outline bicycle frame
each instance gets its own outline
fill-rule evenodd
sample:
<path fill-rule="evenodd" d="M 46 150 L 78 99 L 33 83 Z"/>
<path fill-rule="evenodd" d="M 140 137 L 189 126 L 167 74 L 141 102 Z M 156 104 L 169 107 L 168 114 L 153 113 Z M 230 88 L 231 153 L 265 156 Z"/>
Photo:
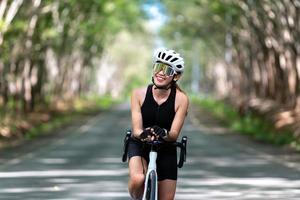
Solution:
<path fill-rule="evenodd" d="M 151 188 L 152 190 L 154 189 L 154 191 L 150 191 L 153 195 L 154 193 L 154 199 L 153 196 L 151 200 L 157 200 L 158 198 L 158 188 L 157 177 L 156 166 L 157 152 L 152 149 L 154 148 L 152 148 L 149 154 L 149 160 L 148 169 L 146 175 L 145 183 L 144 188 L 144 192 L 142 200 L 147 200 L 147 190 L 149 186 L 149 181 L 151 172 L 152 173 L 154 173 L 155 177 L 155 183 L 150 182 L 152 183 L 150 184 L 154 184 L 154 188 Z"/>

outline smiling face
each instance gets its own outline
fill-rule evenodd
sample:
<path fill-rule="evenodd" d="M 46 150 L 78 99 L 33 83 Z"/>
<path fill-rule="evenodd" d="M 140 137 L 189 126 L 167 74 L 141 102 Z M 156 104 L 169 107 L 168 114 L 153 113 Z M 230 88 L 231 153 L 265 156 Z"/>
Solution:
<path fill-rule="evenodd" d="M 154 82 L 156 85 L 161 87 L 162 86 L 166 86 L 170 84 L 172 82 L 174 74 L 173 76 L 166 76 L 162 70 L 156 73 L 154 72 L 153 74 Z"/>
<path fill-rule="evenodd" d="M 168 65 L 164 63 L 158 62 L 154 64 L 153 69 L 153 74 L 154 84 L 159 87 L 162 87 L 167 86 L 172 82 L 174 74 L 176 73 L 171 66 Z"/>

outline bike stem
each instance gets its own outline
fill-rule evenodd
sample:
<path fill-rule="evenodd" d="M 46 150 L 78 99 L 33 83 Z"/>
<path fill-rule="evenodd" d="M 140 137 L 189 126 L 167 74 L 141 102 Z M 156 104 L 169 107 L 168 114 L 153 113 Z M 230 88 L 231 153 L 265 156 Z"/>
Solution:
<path fill-rule="evenodd" d="M 156 170 L 156 164 L 157 156 L 157 152 L 153 151 L 150 151 L 149 158 L 149 162 L 150 160 L 148 167 L 148 171 L 155 170 Z"/>

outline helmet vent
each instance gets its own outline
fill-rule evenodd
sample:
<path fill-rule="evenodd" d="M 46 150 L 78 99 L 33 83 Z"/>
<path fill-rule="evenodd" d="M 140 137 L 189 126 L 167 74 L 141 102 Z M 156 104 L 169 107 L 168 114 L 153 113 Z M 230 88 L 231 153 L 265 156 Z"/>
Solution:
<path fill-rule="evenodd" d="M 173 62 L 179 59 L 176 57 L 172 59 L 171 62 Z"/>
<path fill-rule="evenodd" d="M 164 52 L 162 55 L 162 58 L 163 60 L 166 54 Z"/>
<path fill-rule="evenodd" d="M 161 53 L 162 52 L 159 52 L 158 57 L 160 57 Z"/>
<path fill-rule="evenodd" d="M 181 67 L 182 69 L 182 65 L 176 65 L 176 67 L 180 69 Z"/>
<path fill-rule="evenodd" d="M 172 56 L 170 54 L 166 59 L 167 62 Z"/>

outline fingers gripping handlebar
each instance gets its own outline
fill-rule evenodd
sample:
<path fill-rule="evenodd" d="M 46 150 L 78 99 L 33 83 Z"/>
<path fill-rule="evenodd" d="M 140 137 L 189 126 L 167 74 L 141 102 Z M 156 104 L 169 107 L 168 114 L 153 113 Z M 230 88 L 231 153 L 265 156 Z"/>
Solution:
<path fill-rule="evenodd" d="M 187 137 L 185 136 L 183 136 L 181 140 L 181 142 L 168 143 L 168 145 L 175 145 L 175 146 L 180 148 L 180 155 L 178 165 L 177 163 L 178 168 L 182 168 L 183 165 L 186 160 L 186 156 L 187 150 L 186 152 L 187 144 Z M 127 130 L 126 133 L 124 140 L 123 153 L 122 158 L 122 162 L 126 162 L 127 160 L 128 148 L 129 142 L 132 138 L 131 134 L 131 130 Z M 162 142 L 158 143 L 164 145 L 164 143 L 160 143 Z M 148 143 L 146 144 L 150 144 L 150 145 L 152 144 Z"/>

